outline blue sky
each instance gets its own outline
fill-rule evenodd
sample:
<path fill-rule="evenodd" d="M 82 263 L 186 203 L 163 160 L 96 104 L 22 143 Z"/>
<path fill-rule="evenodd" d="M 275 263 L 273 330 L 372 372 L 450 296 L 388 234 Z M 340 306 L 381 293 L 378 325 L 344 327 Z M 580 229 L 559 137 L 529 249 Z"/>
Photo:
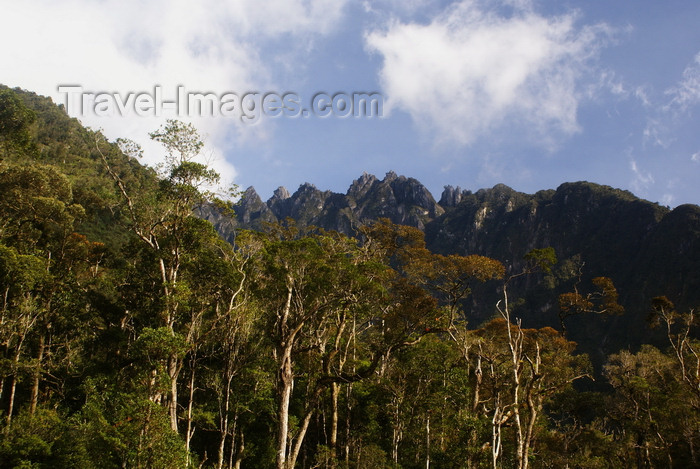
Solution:
<path fill-rule="evenodd" d="M 378 92 L 384 97 L 383 117 L 263 117 L 252 125 L 230 116 L 162 115 L 146 117 L 127 112 L 99 116 L 80 110 L 71 113 L 90 127 L 103 129 L 108 138 L 127 137 L 145 145 L 146 163 L 153 164 L 161 155 L 146 135 L 172 116 L 191 121 L 206 137 L 207 159 L 227 180 L 245 188 L 253 184 L 264 200 L 281 184 L 292 192 L 306 181 L 323 190 L 342 192 L 365 171 L 381 177 L 390 170 L 422 181 L 438 199 L 445 184 L 473 190 L 502 183 L 524 192 L 553 188 L 564 182 L 586 180 L 629 190 L 639 196 L 671 207 L 700 200 L 700 1 L 616 0 L 563 1 L 509 0 L 268 0 L 204 1 L 70 0 L 66 1 L 26 0 L 22 2 L 3 1 L 3 25 L 0 29 L 0 82 L 66 101 L 59 85 L 80 85 L 85 92 L 107 92 L 118 96 L 151 92 L 158 85 L 166 97 L 175 95 L 178 84 L 191 92 L 234 93 L 295 93 L 305 108 L 316 93 Z"/>

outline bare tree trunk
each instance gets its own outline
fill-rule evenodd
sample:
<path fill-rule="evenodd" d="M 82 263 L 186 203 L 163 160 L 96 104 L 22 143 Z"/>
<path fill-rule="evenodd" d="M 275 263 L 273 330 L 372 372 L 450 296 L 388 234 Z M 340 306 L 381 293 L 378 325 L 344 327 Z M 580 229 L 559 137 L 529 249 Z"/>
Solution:
<path fill-rule="evenodd" d="M 351 432 L 352 392 L 353 384 L 348 382 L 346 389 L 346 408 L 345 431 L 345 449 L 344 453 L 345 463 L 345 468 L 349 467 L 350 462 Z M 356 317 L 353 313 L 352 332 L 351 339 L 348 343 L 348 346 L 352 345 L 352 361 L 353 365 L 352 370 L 354 374 L 356 371 L 356 354 L 357 350 L 356 343 L 357 332 L 356 323 Z"/>
<path fill-rule="evenodd" d="M 289 408 L 294 382 L 292 360 L 293 336 L 287 330 L 289 317 L 291 310 L 291 305 L 293 290 L 291 279 L 288 279 L 287 290 L 287 298 L 279 319 L 280 341 L 280 349 L 279 356 L 280 364 L 277 383 L 278 391 L 278 417 L 277 446 L 276 465 L 277 469 L 291 469 L 287 462 L 287 458 L 289 431 Z"/>
<path fill-rule="evenodd" d="M 235 469 L 240 469 L 244 455 L 245 445 L 245 439 L 243 431 L 240 431 L 240 435 L 239 442 L 236 452 L 236 456 L 235 463 L 231 466 Z"/>
<path fill-rule="evenodd" d="M 9 285 L 5 290 L 3 297 L 3 301 L 2 314 L 0 317 L 0 325 L 5 324 L 5 315 L 7 311 L 8 303 L 9 289 Z M 0 377 L 0 401 L 2 401 L 3 395 L 5 391 L 5 376 Z"/>
<path fill-rule="evenodd" d="M 278 415 L 279 420 L 278 424 L 277 441 L 277 469 L 288 469 L 287 460 L 287 446 L 289 435 L 289 407 L 294 383 L 291 358 L 291 344 L 284 349 L 281 359 L 282 363 L 279 372 L 279 392 Z"/>
<path fill-rule="evenodd" d="M 541 356 L 539 343 L 536 343 L 536 354 L 534 362 L 528 358 L 531 369 L 532 376 L 526 388 L 526 399 L 528 411 L 528 419 L 526 431 L 524 438 L 523 451 L 522 457 L 523 463 L 523 469 L 528 469 L 529 465 L 529 452 L 534 436 L 534 431 L 539 412 L 541 405 L 541 397 L 535 394 L 537 389 L 539 389 L 538 377 L 540 373 Z"/>
<path fill-rule="evenodd" d="M 17 379 L 15 372 L 12 376 L 10 381 L 9 398 L 8 403 L 8 407 L 6 419 L 7 426 L 9 427 L 11 423 L 14 407 L 15 395 L 16 391 Z"/>
<path fill-rule="evenodd" d="M 222 469 L 223 467 L 226 438 L 227 438 L 226 428 L 220 428 L 220 438 L 218 450 L 217 463 L 217 469 Z"/>
<path fill-rule="evenodd" d="M 181 368 L 180 361 L 177 356 L 173 355 L 168 360 L 168 375 L 170 379 L 170 393 L 168 405 L 169 406 L 170 424 L 172 430 L 177 433 L 179 432 L 178 427 L 178 389 L 177 382 L 179 373 Z"/>
<path fill-rule="evenodd" d="M 191 440 L 195 432 L 195 428 L 193 425 L 193 410 L 195 387 L 196 356 L 194 353 L 190 360 L 191 366 L 191 374 L 189 384 L 189 398 L 187 412 L 186 441 L 187 463 L 189 466 L 190 458 L 190 450 Z"/>
<path fill-rule="evenodd" d="M 394 398 L 395 408 L 393 431 L 392 440 L 392 458 L 395 467 L 398 467 L 399 445 L 402 438 L 402 434 L 400 426 L 400 415 L 399 398 Z"/>
<path fill-rule="evenodd" d="M 502 415 L 502 410 L 498 404 L 496 404 L 496 408 L 494 410 L 494 414 L 492 420 L 492 440 L 491 447 L 492 461 L 492 465 L 493 469 L 498 469 L 498 461 L 500 456 L 501 450 L 501 437 Z"/>
<path fill-rule="evenodd" d="M 695 440 L 695 436 L 692 431 L 686 430 L 686 438 L 688 442 L 690 454 L 691 456 L 691 460 L 694 465 L 697 464 L 697 459 L 694 440 Z"/>
<path fill-rule="evenodd" d="M 480 393 L 481 385 L 483 377 L 482 366 L 482 356 L 480 352 L 476 358 L 476 367 L 474 373 L 475 376 L 474 393 L 472 404 L 472 412 L 475 413 L 478 408 L 480 397 Z M 481 343 L 479 346 L 481 351 Z"/>
<path fill-rule="evenodd" d="M 428 410 L 428 413 L 426 423 L 426 469 L 430 469 L 430 414 Z"/>
<path fill-rule="evenodd" d="M 7 310 L 8 306 L 8 301 L 10 286 L 6 287 L 5 291 L 3 295 L 3 302 L 2 313 L 3 311 L 2 317 L 0 320 L 1 325 L 4 321 L 5 314 Z"/>
<path fill-rule="evenodd" d="M 535 425 L 538 415 L 538 406 L 533 402 L 532 398 L 528 398 L 528 404 L 529 412 L 527 428 L 523 446 L 522 463 L 522 469 L 528 469 L 529 465 L 529 451 L 533 438 Z"/>
<path fill-rule="evenodd" d="M 233 466 L 235 451 L 235 438 L 237 426 L 238 412 L 234 417 L 233 431 L 231 433 L 231 443 L 229 451 L 228 468 L 234 467 Z"/>
<path fill-rule="evenodd" d="M 11 423 L 15 404 L 16 390 L 18 380 L 17 376 L 22 347 L 31 329 L 39 316 L 39 312 L 31 316 L 26 316 L 22 318 L 23 322 L 23 330 L 15 347 L 15 350 L 13 358 L 13 371 L 10 383 L 9 397 L 6 420 L 8 428 Z"/>
<path fill-rule="evenodd" d="M 31 415 L 35 414 L 38 402 L 38 398 L 41 378 L 41 369 L 44 356 L 45 348 L 45 336 L 42 334 L 39 338 L 39 346 L 37 358 L 37 364 L 36 368 L 34 372 L 33 380 L 30 397 L 30 404 L 29 411 Z"/>
<path fill-rule="evenodd" d="M 497 305 L 497 309 L 506 322 L 506 328 L 512 368 L 512 386 L 513 394 L 511 406 L 516 433 L 516 460 L 518 469 L 523 469 L 525 464 L 523 456 L 524 446 L 524 441 L 522 424 L 520 416 L 520 410 L 521 398 L 520 394 L 522 377 L 523 361 L 523 342 L 524 338 L 521 326 L 520 320 L 517 320 L 514 334 L 511 320 L 507 289 L 505 284 L 503 288 L 504 304 L 502 309 L 499 301 Z"/>
<path fill-rule="evenodd" d="M 346 407 L 345 430 L 345 451 L 344 449 L 345 466 L 349 468 L 350 454 L 350 448 L 351 426 L 351 416 L 352 406 L 351 401 L 352 387 L 352 383 L 347 384 L 346 399 L 347 400 Z"/>
<path fill-rule="evenodd" d="M 339 414 L 338 403 L 340 388 L 340 384 L 333 382 L 331 385 L 331 403 L 332 407 L 330 439 L 329 444 L 333 458 L 337 457 L 337 446 L 338 432 Z"/>
<path fill-rule="evenodd" d="M 230 406 L 230 393 L 231 383 L 233 376 L 228 375 L 224 393 L 224 403 L 223 407 L 220 411 L 220 438 L 217 463 L 217 469 L 222 469 L 224 458 L 225 444 L 228 433 L 228 427 L 229 417 L 228 417 Z M 232 445 L 233 447 L 233 440 Z"/>
<path fill-rule="evenodd" d="M 297 433 L 296 440 L 288 459 L 288 469 L 294 468 L 303 443 L 307 431 L 312 417 L 315 413 L 316 409 L 316 404 L 321 391 L 321 388 L 317 389 L 313 398 L 309 404 L 307 412 Z"/>
<path fill-rule="evenodd" d="M 21 351 L 21 342 L 17 348 L 14 355 L 13 360 L 13 371 L 10 383 L 9 396 L 8 402 L 6 422 L 8 427 L 10 426 L 12 419 L 14 409 L 16 392 L 18 367 Z"/>

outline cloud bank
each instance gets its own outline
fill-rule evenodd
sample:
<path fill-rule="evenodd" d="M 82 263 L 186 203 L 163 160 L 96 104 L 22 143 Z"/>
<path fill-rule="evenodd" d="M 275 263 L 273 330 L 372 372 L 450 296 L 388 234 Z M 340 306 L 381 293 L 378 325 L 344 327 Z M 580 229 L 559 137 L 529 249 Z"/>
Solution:
<path fill-rule="evenodd" d="M 71 0 L 60 2 L 45 0 L 27 0 L 20 2 L 8 2 L 3 7 L 4 24 L 0 31 L 0 42 L 7 45 L 21 41 L 21 45 L 0 48 L 0 63 L 9 64 L 2 72 L 2 83 L 12 86 L 19 86 L 53 98 L 55 102 L 64 102 L 65 96 L 57 92 L 58 85 L 80 85 L 87 91 L 125 94 L 151 91 L 156 84 L 173 93 L 164 99 L 174 98 L 178 84 L 191 90 L 214 93 L 264 91 L 274 86 L 274 68 L 281 53 L 295 54 L 314 38 L 328 34 L 342 17 L 347 0 L 240 0 L 233 2 L 166 0 L 143 1 L 135 0 Z M 191 118 L 191 122 L 207 136 L 214 167 L 228 180 L 235 178 L 235 168 L 225 160 L 226 142 L 233 132 L 238 138 L 265 137 L 265 126 L 232 126 L 231 120 Z M 83 123 L 94 128 L 102 128 L 109 139 L 130 136 L 146 147 L 146 155 L 160 154 L 159 148 L 148 141 L 147 134 L 162 124 L 165 118 L 178 116 L 111 118 L 82 117 Z M 276 58 L 265 57 L 265 44 L 277 40 L 284 38 L 283 47 L 276 47 Z"/>
<path fill-rule="evenodd" d="M 700 104 L 700 51 L 694 58 L 694 59 L 685 69 L 682 74 L 682 78 L 677 85 L 667 90 L 666 94 L 670 96 L 672 100 L 666 105 L 666 110 L 674 110 L 678 112 L 686 112 L 692 107 Z"/>
<path fill-rule="evenodd" d="M 542 139 L 558 135 L 569 135 L 578 131 L 577 110 L 584 95 L 581 85 L 610 32 L 606 25 L 576 26 L 576 14 L 548 17 L 537 14 L 527 2 L 509 2 L 501 3 L 464 0 L 450 7 L 427 24 L 393 21 L 384 29 L 369 32 L 365 38 L 367 50 L 382 55 L 381 82 L 388 99 L 388 108 L 407 111 L 417 124 L 435 133 L 444 142 L 466 145 L 507 125 L 513 125 Z"/>

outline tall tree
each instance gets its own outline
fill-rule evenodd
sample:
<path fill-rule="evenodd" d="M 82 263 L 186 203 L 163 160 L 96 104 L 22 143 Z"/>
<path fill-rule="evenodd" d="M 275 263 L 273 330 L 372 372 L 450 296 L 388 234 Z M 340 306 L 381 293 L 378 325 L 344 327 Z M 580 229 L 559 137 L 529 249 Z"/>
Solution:
<path fill-rule="evenodd" d="M 16 387 L 20 371 L 20 362 L 32 337 L 36 340 L 37 346 L 32 375 L 30 412 L 36 409 L 43 364 L 50 348 L 50 335 L 57 333 L 52 324 L 65 299 L 70 297 L 80 263 L 84 266 L 90 244 L 73 231 L 77 220 L 84 214 L 83 207 L 73 203 L 72 188 L 67 178 L 51 167 L 39 165 L 11 165 L 0 171 L 0 192 L 5 195 L 0 202 L 0 245 L 2 249 L 0 267 L 0 289 L 3 295 L 0 325 L 6 359 L 10 360 L 11 374 L 0 379 L 0 393 L 7 396 L 7 424 L 11 422 L 15 405 Z M 9 388 L 6 394 L 2 389 L 6 384 Z"/>
<path fill-rule="evenodd" d="M 152 139 L 163 144 L 167 153 L 164 162 L 158 166 L 159 184 L 149 192 L 136 192 L 126 184 L 110 163 L 110 157 L 101 150 L 99 140 L 97 146 L 106 170 L 114 181 L 123 201 L 126 220 L 132 231 L 149 251 L 158 274 L 158 292 L 152 292 L 159 297 L 158 326 L 164 328 L 172 337 L 181 336 L 185 341 L 193 339 L 198 322 L 192 322 L 181 306 L 187 302 L 189 288 L 180 278 L 182 268 L 187 258 L 194 232 L 198 231 L 200 223 L 195 221 L 194 210 L 202 204 L 212 202 L 217 198 L 210 188 L 218 183 L 219 175 L 205 165 L 196 161 L 203 148 L 203 143 L 196 129 L 190 124 L 169 120 L 163 127 L 150 134 Z M 178 432 L 178 379 L 183 366 L 183 355 L 172 352 L 165 360 L 165 372 L 170 383 L 166 401 L 169 409 L 171 429 Z M 132 156 L 140 156 L 140 149 L 130 142 L 120 141 L 122 151 Z M 151 399 L 158 400 L 159 396 L 155 393 Z"/>
<path fill-rule="evenodd" d="M 344 320 L 337 321 L 337 314 L 344 315 L 371 282 L 366 276 L 356 242 L 340 235 L 323 233 L 297 238 L 292 229 L 283 239 L 272 237 L 266 241 L 260 268 L 259 296 L 269 313 L 266 327 L 274 348 L 274 355 L 277 366 L 277 468 L 284 469 L 294 467 L 320 395 L 334 380 L 333 357 L 337 354 L 339 343 L 334 340 L 343 335 L 346 325 Z M 290 427 L 290 405 L 301 362 L 305 364 L 306 390 L 304 410 L 299 418 L 299 427 L 295 430 Z"/>
<path fill-rule="evenodd" d="M 13 90 L 0 88 L 0 147 L 3 151 L 0 155 L 0 157 L 9 155 L 14 152 L 25 150 L 31 144 L 31 137 L 30 128 L 36 119 L 36 113 L 26 107 L 20 98 Z"/>

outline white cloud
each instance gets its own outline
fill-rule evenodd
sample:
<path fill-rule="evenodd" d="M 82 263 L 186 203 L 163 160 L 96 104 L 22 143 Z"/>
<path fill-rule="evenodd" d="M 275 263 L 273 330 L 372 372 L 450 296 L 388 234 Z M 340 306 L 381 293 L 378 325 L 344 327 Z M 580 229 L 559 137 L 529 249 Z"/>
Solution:
<path fill-rule="evenodd" d="M 598 74 L 597 81 L 590 83 L 585 86 L 585 97 L 590 100 L 602 100 L 603 98 L 612 96 L 616 100 L 625 100 L 634 97 L 640 100 L 644 105 L 646 96 L 643 93 L 643 88 L 639 87 L 633 91 L 616 72 L 612 70 L 601 70 Z"/>
<path fill-rule="evenodd" d="M 377 13 L 386 11 L 390 11 L 394 14 L 399 13 L 403 13 L 412 14 L 430 7 L 434 6 L 437 0 L 364 0 L 362 3 L 363 8 L 366 13 Z"/>
<path fill-rule="evenodd" d="M 664 119 L 663 117 L 648 117 L 646 126 L 642 134 L 643 137 L 642 142 L 645 147 L 649 145 L 656 146 L 667 149 L 676 141 L 672 130 L 668 124 L 668 118 Z"/>
<path fill-rule="evenodd" d="M 675 200 L 675 196 L 674 195 L 669 193 L 666 193 L 662 195 L 660 202 L 662 205 L 669 206 L 669 207 L 674 205 Z"/>
<path fill-rule="evenodd" d="M 651 101 L 649 97 L 649 92 L 647 87 L 643 86 L 637 86 L 634 91 L 634 96 L 641 102 L 643 106 L 647 107 L 651 107 Z"/>
<path fill-rule="evenodd" d="M 695 162 L 696 163 L 700 163 L 700 152 L 695 152 L 691 157 L 691 161 Z"/>
<path fill-rule="evenodd" d="M 274 59 L 263 55 L 265 41 L 278 41 L 281 34 L 288 50 L 294 53 L 317 35 L 330 33 L 342 17 L 346 0 L 239 0 L 234 2 L 163 0 L 145 2 L 137 0 L 71 0 L 60 2 L 45 0 L 26 0 L 21 2 L 7 2 L 3 7 L 3 26 L 0 30 L 0 63 L 11 64 L 3 70 L 2 82 L 11 86 L 17 86 L 50 96 L 58 103 L 65 97 L 57 92 L 58 85 L 79 84 L 87 91 L 127 93 L 149 91 L 156 85 L 162 86 L 166 100 L 174 96 L 177 85 L 182 84 L 192 91 L 233 92 L 274 91 Z M 195 125 L 205 134 L 216 160 L 214 165 L 228 181 L 235 177 L 235 168 L 223 157 L 232 131 L 240 138 L 262 138 L 270 130 L 264 126 L 232 126 L 233 119 L 193 119 Z M 129 137 L 152 149 L 146 134 L 163 123 L 164 118 L 99 118 L 86 116 L 82 121 L 93 128 L 103 128 L 108 138 Z"/>
<path fill-rule="evenodd" d="M 700 53 L 697 53 L 692 62 L 684 69 L 681 79 L 673 86 L 666 89 L 664 95 L 668 97 L 666 103 L 657 105 L 654 115 L 648 117 L 646 127 L 643 133 L 643 145 L 650 143 L 663 148 L 667 148 L 676 141 L 675 128 L 687 119 L 690 109 L 700 103 Z M 649 99 L 645 95 L 643 102 L 648 103 Z"/>
<path fill-rule="evenodd" d="M 514 11 L 510 16 L 502 16 L 482 2 L 465 0 L 454 5 L 427 24 L 391 22 L 384 31 L 375 30 L 366 35 L 367 50 L 380 53 L 384 60 L 380 79 L 388 98 L 385 110 L 400 109 L 407 111 L 418 124 L 436 132 L 445 141 L 467 144 L 508 123 L 515 123 L 541 136 L 553 134 L 566 135 L 578 131 L 577 110 L 580 100 L 579 81 L 602 45 L 601 39 L 610 31 L 603 25 L 580 27 L 575 26 L 575 16 L 544 17 L 533 12 L 529 2 L 509 2 Z"/>
<path fill-rule="evenodd" d="M 666 105 L 666 110 L 685 112 L 691 107 L 700 104 L 700 51 L 694 58 L 693 62 L 686 67 L 682 74 L 682 78 L 677 85 L 667 90 L 665 93 L 671 96 L 671 101 Z"/>
<path fill-rule="evenodd" d="M 653 176 L 650 172 L 642 170 L 634 159 L 630 157 L 630 168 L 632 172 L 634 177 L 630 184 L 634 192 L 638 195 L 643 194 L 649 187 L 653 185 L 655 181 Z"/>

